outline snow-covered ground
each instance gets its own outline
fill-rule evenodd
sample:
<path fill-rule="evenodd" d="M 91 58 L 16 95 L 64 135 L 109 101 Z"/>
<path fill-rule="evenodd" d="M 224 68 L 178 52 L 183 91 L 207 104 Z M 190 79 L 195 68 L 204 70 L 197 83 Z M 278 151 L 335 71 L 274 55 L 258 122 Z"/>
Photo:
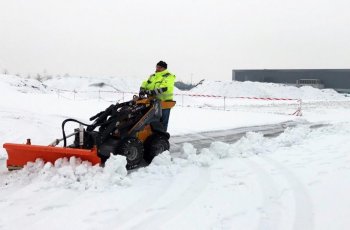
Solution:
<path fill-rule="evenodd" d="M 235 143 L 212 141 L 209 148 L 195 149 L 191 143 L 184 143 L 180 152 L 165 152 L 154 159 L 150 166 L 129 172 L 125 171 L 126 160 L 119 155 L 110 159 L 104 169 L 73 158 L 59 160 L 53 165 L 39 161 L 27 165 L 22 171 L 7 172 L 5 162 L 7 154 L 4 149 L 0 149 L 0 229 L 63 229 L 269 229 L 350 229 L 350 199 L 348 195 L 350 184 L 350 99 L 331 90 L 319 90 L 307 87 L 299 88 L 288 86 L 247 82 L 206 82 L 189 92 L 176 91 L 178 104 L 171 112 L 169 131 L 172 135 L 186 136 L 197 132 L 216 131 L 292 121 L 300 124 L 293 128 L 288 128 L 278 137 L 265 137 L 260 133 L 249 132 Z M 63 119 L 71 117 L 87 122 L 89 117 L 106 108 L 113 101 L 131 99 L 131 94 L 101 91 L 113 91 L 136 92 L 139 87 L 139 79 L 105 78 L 55 78 L 42 83 L 29 79 L 0 75 L 0 89 L 2 93 L 0 100 L 0 143 L 11 142 L 24 143 L 30 136 L 32 143 L 45 145 L 61 135 L 60 125 Z M 293 101 L 279 102 L 232 99 L 225 101 L 225 112 L 221 99 L 182 96 L 182 94 L 196 93 L 235 97 L 247 96 L 303 99 L 302 117 L 292 116 L 298 105 Z M 321 124 L 319 128 L 309 128 L 314 123 Z"/>

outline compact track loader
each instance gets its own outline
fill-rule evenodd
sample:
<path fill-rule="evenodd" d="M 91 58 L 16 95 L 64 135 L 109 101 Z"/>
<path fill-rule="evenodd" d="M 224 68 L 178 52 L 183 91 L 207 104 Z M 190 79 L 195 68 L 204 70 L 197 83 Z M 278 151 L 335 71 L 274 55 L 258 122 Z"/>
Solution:
<path fill-rule="evenodd" d="M 3 146 L 6 150 L 8 154 L 7 167 L 10 170 L 20 169 L 29 162 L 33 162 L 39 158 L 46 162 L 54 163 L 57 159 L 66 157 L 69 158 L 73 156 L 90 162 L 94 165 L 99 163 L 102 167 L 105 162 L 110 156 L 110 154 L 117 154 L 125 156 L 127 160 L 127 169 L 131 169 L 139 166 L 141 162 L 145 162 L 150 163 L 155 156 L 170 148 L 169 141 L 170 135 L 165 131 L 161 122 L 162 108 L 171 108 L 175 105 L 175 101 L 163 101 L 147 96 L 141 98 L 134 96 L 133 100 L 127 102 L 110 105 L 106 110 L 102 111 L 90 118 L 93 124 L 88 124 L 72 119 L 67 119 L 62 122 L 62 128 L 63 138 L 57 139 L 48 146 L 36 145 L 32 145 L 29 138 L 26 144 L 5 143 Z M 66 135 L 65 130 L 65 124 L 68 122 L 75 122 L 79 124 L 79 128 L 75 129 L 73 133 Z M 73 143 L 67 146 L 67 138 L 74 137 Z M 63 147 L 56 146 L 63 140 Z"/>

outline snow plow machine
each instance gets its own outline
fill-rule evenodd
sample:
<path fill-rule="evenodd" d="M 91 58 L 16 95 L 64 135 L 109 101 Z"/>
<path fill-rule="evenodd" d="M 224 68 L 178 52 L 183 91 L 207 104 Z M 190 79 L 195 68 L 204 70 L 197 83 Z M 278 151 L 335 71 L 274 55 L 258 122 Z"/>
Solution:
<path fill-rule="evenodd" d="M 104 167 L 104 164 L 111 154 L 125 156 L 127 160 L 127 169 L 132 169 L 137 167 L 141 164 L 150 163 L 155 156 L 170 148 L 169 140 L 170 136 L 165 130 L 161 122 L 162 109 L 171 108 L 175 105 L 176 101 L 161 101 L 146 95 L 142 98 L 134 96 L 133 100 L 121 103 L 113 104 L 103 111 L 90 118 L 91 124 L 86 124 L 74 119 L 67 119 L 62 122 L 62 131 L 63 137 L 56 140 L 48 146 L 38 145 L 32 145 L 30 139 L 24 144 L 5 143 L 3 146 L 6 150 L 8 154 L 7 165 L 8 170 L 14 170 L 23 168 L 29 162 L 34 162 L 38 159 L 42 159 L 45 163 L 48 162 L 54 163 L 58 158 L 64 158 L 77 157 L 84 161 L 89 161 L 94 165 L 98 164 Z M 68 122 L 74 122 L 79 124 L 79 128 L 74 129 L 73 133 L 66 135 L 65 130 L 65 124 Z M 67 138 L 74 137 L 73 143 L 67 146 Z M 63 146 L 58 148 L 58 144 L 63 140 Z"/>

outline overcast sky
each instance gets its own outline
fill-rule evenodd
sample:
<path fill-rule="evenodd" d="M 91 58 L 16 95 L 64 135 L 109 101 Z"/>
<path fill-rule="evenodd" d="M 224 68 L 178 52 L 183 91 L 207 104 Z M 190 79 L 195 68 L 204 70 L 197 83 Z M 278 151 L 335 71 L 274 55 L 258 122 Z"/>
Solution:
<path fill-rule="evenodd" d="M 165 0 L 0 0 L 0 70 L 6 68 L 10 73 L 33 74 L 45 70 L 53 74 L 90 75 L 94 76 L 105 75 L 135 77 L 147 76 L 154 71 L 155 64 L 160 60 L 166 61 L 171 72 L 175 73 L 180 80 L 190 81 L 192 75 L 194 81 L 203 78 L 221 80 L 231 80 L 231 69 L 282 68 L 350 68 L 350 0 L 173 0 L 169 1 Z"/>

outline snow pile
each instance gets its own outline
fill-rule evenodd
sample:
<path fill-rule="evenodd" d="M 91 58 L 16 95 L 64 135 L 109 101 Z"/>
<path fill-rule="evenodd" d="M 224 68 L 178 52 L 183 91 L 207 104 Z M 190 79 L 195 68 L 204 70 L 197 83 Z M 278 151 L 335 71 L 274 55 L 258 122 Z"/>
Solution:
<path fill-rule="evenodd" d="M 38 159 L 34 162 L 27 163 L 22 170 L 7 173 L 4 176 L 1 186 L 9 186 L 17 184 L 22 184 L 36 183 L 43 188 L 56 188 L 58 187 L 70 189 L 85 190 L 89 189 L 102 190 L 114 186 L 125 186 L 129 185 L 129 181 L 126 177 L 127 173 L 126 166 L 127 162 L 125 157 L 118 155 L 116 156 L 112 155 L 107 161 L 104 168 L 97 165 L 92 166 L 90 162 L 82 161 L 78 158 L 72 157 L 69 159 L 65 158 L 56 160 L 54 164 L 49 162 L 45 163 L 40 159 Z"/>
<path fill-rule="evenodd" d="M 212 142 L 209 148 L 204 148 L 198 151 L 191 143 L 184 143 L 180 153 L 170 153 L 166 151 L 154 158 L 151 164 L 147 167 L 138 170 L 135 174 L 142 175 L 146 174 L 171 175 L 175 175 L 184 167 L 190 166 L 209 167 L 214 164 L 217 160 L 235 157 L 244 158 L 261 154 L 266 154 L 278 151 L 280 149 L 302 144 L 304 140 L 308 138 L 314 132 L 307 125 L 293 128 L 287 128 L 284 133 L 275 138 L 270 138 L 264 137 L 262 133 L 249 132 L 243 137 L 235 143 L 231 144 L 220 142 Z"/>
<path fill-rule="evenodd" d="M 101 76 L 91 77 L 72 76 L 66 77 L 62 77 L 58 76 L 47 79 L 43 79 L 42 82 L 35 79 L 31 79 L 10 75 L 0 75 L 1 80 L 0 84 L 0 88 L 9 88 L 5 85 L 11 86 L 11 88 L 24 93 L 33 92 L 37 92 L 46 93 L 50 92 L 55 93 L 59 90 L 75 91 L 89 99 L 89 94 L 99 91 L 127 92 L 138 93 L 141 82 L 146 78 L 129 78 Z M 225 96 L 228 97 L 261 97 L 290 98 L 308 100 L 350 100 L 345 94 L 340 94 L 332 89 L 319 89 L 308 86 L 298 87 L 280 84 L 255 82 L 221 81 L 210 81 L 206 80 L 200 85 L 192 89 L 189 93 L 194 93 Z M 175 87 L 175 94 L 181 94 L 184 92 Z M 93 96 L 96 98 L 96 92 Z"/>
<path fill-rule="evenodd" d="M 72 157 L 69 159 L 65 158 L 56 160 L 54 164 L 49 162 L 45 163 L 39 159 L 34 162 L 29 162 L 22 170 L 5 173 L 2 179 L 1 186 L 9 186 L 17 184 L 21 184 L 38 183 L 41 188 L 48 188 L 59 187 L 68 189 L 85 190 L 89 189 L 102 190 L 114 186 L 127 186 L 132 184 L 132 178 L 144 177 L 152 175 L 157 177 L 172 176 L 176 175 L 180 172 L 182 168 L 190 166 L 209 167 L 214 164 L 217 160 L 234 157 L 245 157 L 277 151 L 277 149 L 299 144 L 309 135 L 310 129 L 306 126 L 302 126 L 296 128 L 288 129 L 278 137 L 272 139 L 266 138 L 260 133 L 249 132 L 237 142 L 233 144 L 229 144 L 221 142 L 212 142 L 209 148 L 204 148 L 198 151 L 191 143 L 184 143 L 180 153 L 172 153 L 166 151 L 155 157 L 149 166 L 135 170 L 130 178 L 126 169 L 127 160 L 124 156 L 116 156 L 112 155 L 107 161 L 104 168 L 97 165 L 92 166 L 90 162 L 82 161 L 78 158 Z"/>
<path fill-rule="evenodd" d="M 57 77 L 53 78 L 43 81 L 43 83 L 52 89 L 58 89 L 67 90 L 74 91 L 72 90 L 81 91 L 94 91 L 98 90 L 107 91 L 130 92 L 138 92 L 140 86 L 143 79 L 133 78 L 128 78 L 101 76 L 92 77 L 70 76 L 68 77 Z"/>
<path fill-rule="evenodd" d="M 181 154 L 180 157 L 186 159 L 190 158 L 190 157 L 195 155 L 197 154 L 197 150 L 194 148 L 192 144 L 188 143 L 184 143 L 181 150 Z"/>
<path fill-rule="evenodd" d="M 311 131 L 307 125 L 294 128 L 287 128 L 284 133 L 275 138 L 272 139 L 264 137 L 262 133 L 249 132 L 234 144 L 230 144 L 221 142 L 212 142 L 209 148 L 204 148 L 199 151 L 193 147 L 193 145 L 189 143 L 184 143 L 180 156 L 174 155 L 175 159 L 177 157 L 187 160 L 186 164 L 182 163 L 182 165 L 186 165 L 192 164 L 198 166 L 209 167 L 217 160 L 232 157 L 247 157 L 260 154 L 265 154 L 277 151 L 281 148 L 287 148 L 291 146 L 300 144 L 309 136 Z"/>
<path fill-rule="evenodd" d="M 89 189 L 102 190 L 112 186 L 126 186 L 132 184 L 132 178 L 138 178 L 152 175 L 157 177 L 174 176 L 178 174 L 182 168 L 190 166 L 209 167 L 214 164 L 217 160 L 222 159 L 236 157 L 247 157 L 259 154 L 265 154 L 279 150 L 278 149 L 300 144 L 311 132 L 308 126 L 302 126 L 295 128 L 289 128 L 282 134 L 276 138 L 271 139 L 263 137 L 262 133 L 257 133 L 249 132 L 237 142 L 233 144 L 229 144 L 221 142 L 212 142 L 209 148 L 204 148 L 198 151 L 189 143 L 184 144 L 180 153 L 172 153 L 166 151 L 155 157 L 149 166 L 136 170 L 130 178 L 126 169 L 126 158 L 123 156 L 111 156 L 106 163 L 104 168 L 97 166 L 99 165 L 92 166 L 90 162 L 82 161 L 74 157 L 69 159 L 65 158 L 56 160 L 54 164 L 46 163 L 39 159 L 35 162 L 30 162 L 22 170 L 6 173 L 3 178 L 2 186 L 10 186 L 16 184 L 21 184 L 38 183 L 41 188 L 49 188 L 58 187 L 70 189 L 85 190 Z"/>
<path fill-rule="evenodd" d="M 285 98 L 290 98 L 308 100 L 348 100 L 348 98 L 332 89 L 320 89 L 314 88 L 310 86 L 298 87 L 272 83 L 250 82 L 226 81 L 228 82 L 220 81 L 205 81 L 189 92 L 194 93 L 225 96 L 230 97 L 262 97 Z"/>
<path fill-rule="evenodd" d="M 43 94 L 46 96 L 50 95 L 52 98 L 61 100 L 65 99 L 73 101 L 81 101 L 96 100 L 110 102 L 131 100 L 133 95 L 138 93 L 142 81 L 146 79 L 140 78 L 127 78 L 102 76 L 94 77 L 68 76 L 60 77 L 62 76 L 57 76 L 48 78 L 44 78 L 40 80 L 30 78 L 26 78 L 12 75 L 0 75 L 0 89 L 8 95 L 10 94 L 14 97 L 20 98 L 26 96 L 21 93 L 32 93 L 30 97 L 39 97 Z M 181 93 L 181 91 L 175 88 L 175 93 Z"/>
<path fill-rule="evenodd" d="M 184 165 L 180 163 L 172 155 L 169 151 L 164 151 L 164 152 L 155 157 L 152 161 L 151 164 L 143 168 L 138 169 L 133 176 L 136 177 L 152 177 L 152 176 L 157 178 L 168 177 L 172 177 L 178 174 L 181 170 L 181 169 Z"/>
<path fill-rule="evenodd" d="M 44 93 L 48 91 L 46 85 L 45 85 L 39 81 L 34 79 L 20 77 L 12 75 L 8 75 L 0 74 L 0 88 L 3 94 L 5 89 L 6 92 L 7 90 L 6 94 L 11 92 L 11 91 L 15 90 L 22 93 Z"/>
<path fill-rule="evenodd" d="M 152 162 L 153 165 L 171 165 L 172 163 L 170 153 L 169 151 L 166 151 L 161 154 L 155 157 Z"/>
<path fill-rule="evenodd" d="M 307 126 L 301 126 L 294 128 L 287 128 L 284 133 L 275 138 L 271 139 L 264 137 L 263 134 L 250 132 L 246 134 L 246 136 L 242 138 L 237 142 L 231 146 L 232 150 L 232 154 L 236 156 L 247 157 L 254 155 L 268 153 L 277 151 L 280 148 L 290 147 L 291 146 L 300 144 L 311 132 L 310 128 Z"/>

